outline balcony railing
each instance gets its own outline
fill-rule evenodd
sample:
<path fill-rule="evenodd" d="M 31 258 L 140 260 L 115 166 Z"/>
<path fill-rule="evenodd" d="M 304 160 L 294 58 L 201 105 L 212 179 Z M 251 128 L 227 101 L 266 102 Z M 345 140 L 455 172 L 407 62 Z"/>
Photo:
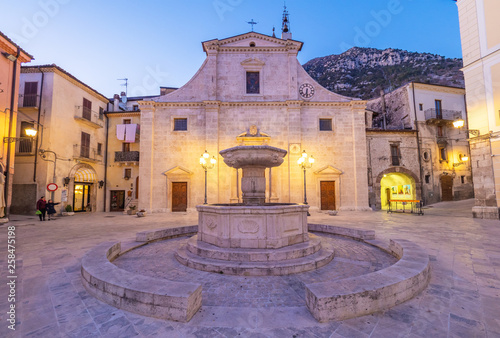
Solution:
<path fill-rule="evenodd" d="M 92 147 L 86 147 L 79 144 L 74 144 L 73 149 L 73 158 L 76 159 L 83 161 L 94 162 L 102 162 L 103 158 L 102 154 L 98 154 L 97 149 Z"/>
<path fill-rule="evenodd" d="M 449 110 L 445 109 L 437 110 L 435 108 L 431 108 L 424 111 L 425 116 L 425 120 L 440 120 L 453 121 L 462 118 L 462 113 L 461 111 Z"/>
<path fill-rule="evenodd" d="M 39 102 L 39 98 L 40 96 L 36 94 L 20 94 L 19 96 L 18 107 L 21 108 L 38 108 Z"/>
<path fill-rule="evenodd" d="M 99 113 L 82 106 L 76 106 L 76 110 L 74 118 L 79 121 L 84 123 L 92 127 L 97 128 L 103 128 L 104 124 L 103 119 L 101 119 Z"/>
<path fill-rule="evenodd" d="M 16 155 L 34 155 L 35 153 L 35 139 L 33 138 L 21 138 L 16 142 L 15 151 Z"/>
<path fill-rule="evenodd" d="M 116 153 L 115 151 L 115 162 L 139 162 L 139 151 L 131 151 L 125 152 L 121 151 L 117 151 Z"/>

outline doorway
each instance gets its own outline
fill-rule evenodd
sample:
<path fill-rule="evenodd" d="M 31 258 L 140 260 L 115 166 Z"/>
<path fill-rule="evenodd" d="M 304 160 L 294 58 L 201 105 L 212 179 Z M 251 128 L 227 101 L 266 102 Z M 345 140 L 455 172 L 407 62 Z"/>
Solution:
<path fill-rule="evenodd" d="M 321 210 L 334 210 L 336 209 L 335 202 L 335 181 L 321 181 L 320 183 L 321 205 Z"/>
<path fill-rule="evenodd" d="M 442 175 L 440 181 L 441 179 L 441 200 L 444 201 L 453 201 L 453 179 L 452 177 L 447 175 Z"/>
<path fill-rule="evenodd" d="M 187 182 L 172 182 L 172 212 L 183 212 L 187 211 Z"/>
<path fill-rule="evenodd" d="M 80 183 L 76 182 L 74 187 L 73 202 L 73 212 L 81 212 L 90 211 L 90 202 L 91 188 L 92 184 L 84 183 Z"/>
<path fill-rule="evenodd" d="M 123 190 L 114 190 L 110 191 L 110 210 L 111 212 L 116 211 L 123 211 L 124 209 L 125 195 L 125 191 Z"/>

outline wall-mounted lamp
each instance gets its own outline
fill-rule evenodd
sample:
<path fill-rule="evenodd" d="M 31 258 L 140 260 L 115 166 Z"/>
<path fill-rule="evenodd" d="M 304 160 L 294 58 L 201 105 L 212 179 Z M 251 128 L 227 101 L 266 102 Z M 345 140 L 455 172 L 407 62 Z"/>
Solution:
<path fill-rule="evenodd" d="M 101 181 L 98 181 L 98 188 L 101 189 L 102 189 L 104 185 L 104 181 L 103 180 L 99 180 Z"/>
<path fill-rule="evenodd" d="M 70 178 L 68 177 L 64 177 L 63 179 L 64 187 L 68 186 L 70 181 Z"/>
<path fill-rule="evenodd" d="M 456 167 L 460 166 L 461 165 L 466 163 L 469 159 L 469 157 L 465 154 L 459 154 L 459 161 L 458 163 L 454 163 L 453 166 Z"/>
<path fill-rule="evenodd" d="M 6 52 L 2 52 L 2 55 L 8 59 L 9 60 L 13 62 L 15 62 L 17 59 L 18 58 L 14 55 L 10 54 Z"/>
<path fill-rule="evenodd" d="M 3 140 L 4 143 L 11 143 L 23 140 L 33 140 L 33 139 L 37 134 L 37 130 L 32 127 L 27 127 L 29 128 L 24 129 L 24 131 L 27 136 L 25 137 L 4 137 Z M 42 127 L 42 132 L 43 130 L 43 125 L 40 124 L 33 121 L 29 123 L 31 123 L 39 125 Z"/>
<path fill-rule="evenodd" d="M 454 121 L 453 122 L 453 126 L 456 128 L 460 129 L 464 127 L 465 123 L 466 122 L 462 119 L 458 119 Z M 480 131 L 475 129 L 465 129 L 467 132 L 477 137 L 480 136 Z"/>

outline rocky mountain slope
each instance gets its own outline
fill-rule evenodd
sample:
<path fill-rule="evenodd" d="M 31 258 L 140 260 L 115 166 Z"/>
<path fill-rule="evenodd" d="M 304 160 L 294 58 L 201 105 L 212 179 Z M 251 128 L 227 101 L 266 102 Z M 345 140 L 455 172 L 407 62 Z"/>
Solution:
<path fill-rule="evenodd" d="M 342 95 L 366 99 L 378 97 L 381 90 L 388 92 L 408 82 L 412 81 L 460 87 L 464 87 L 464 79 L 461 71 L 462 59 L 453 59 L 429 53 L 420 53 L 390 48 L 383 50 L 372 48 L 364 48 L 354 47 L 339 55 L 331 55 L 310 60 L 302 66 L 315 80 L 328 89 Z"/>

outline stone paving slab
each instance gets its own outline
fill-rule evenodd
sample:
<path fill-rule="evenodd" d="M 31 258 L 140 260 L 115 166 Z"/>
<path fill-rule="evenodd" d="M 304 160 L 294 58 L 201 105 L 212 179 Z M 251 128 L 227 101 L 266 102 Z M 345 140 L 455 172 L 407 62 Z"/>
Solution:
<path fill-rule="evenodd" d="M 305 307 L 223 307 L 205 304 L 189 323 L 178 323 L 145 317 L 116 309 L 93 298 L 84 289 L 79 278 L 80 260 L 89 249 L 106 241 L 133 241 L 139 231 L 197 224 L 197 215 L 188 213 L 168 214 L 150 214 L 143 218 L 111 213 L 78 214 L 48 222 L 40 222 L 33 216 L 12 216 L 10 222 L 0 227 L 0 337 L 150 337 L 294 337 L 409 337 L 500 337 L 500 221 L 472 219 L 470 211 L 474 201 L 466 201 L 438 203 L 425 210 L 425 215 L 417 217 L 407 214 L 388 214 L 384 212 L 341 212 L 336 216 L 313 212 L 308 219 L 310 223 L 352 227 L 375 231 L 377 239 L 404 238 L 414 242 L 427 251 L 432 267 L 430 285 L 418 296 L 387 311 L 349 320 L 321 324 L 316 322 Z M 16 287 L 16 331 L 8 330 L 6 321 L 7 297 L 7 229 L 8 225 L 16 225 L 16 272 L 18 276 Z"/>

